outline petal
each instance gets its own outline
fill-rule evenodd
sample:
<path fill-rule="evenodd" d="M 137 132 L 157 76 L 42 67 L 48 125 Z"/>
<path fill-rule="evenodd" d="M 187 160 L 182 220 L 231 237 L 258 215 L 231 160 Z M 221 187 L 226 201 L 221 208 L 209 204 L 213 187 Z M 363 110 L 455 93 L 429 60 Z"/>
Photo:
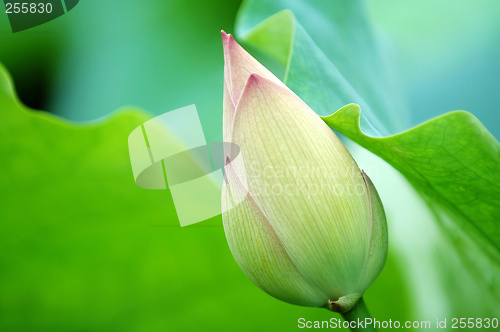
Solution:
<path fill-rule="evenodd" d="M 235 107 L 232 100 L 227 86 L 224 83 L 223 104 L 223 142 L 231 142 L 232 130 L 232 126 L 234 117 Z"/>
<path fill-rule="evenodd" d="M 363 172 L 362 172 L 366 185 L 372 209 L 371 219 L 372 223 L 370 242 L 364 267 L 358 283 L 358 288 L 363 290 L 363 291 L 369 287 L 380 273 L 386 261 L 388 248 L 388 236 L 386 218 L 383 206 L 381 200 L 375 187 L 369 177 Z"/>
<path fill-rule="evenodd" d="M 230 164 L 226 168 L 226 177 L 227 181 L 224 185 L 222 198 L 224 227 L 227 240 L 233 255 L 243 271 L 256 285 L 271 295 L 284 301 L 297 305 L 317 307 L 326 306 L 328 298 L 312 286 L 294 265 L 266 217 L 246 190 Z"/>
<path fill-rule="evenodd" d="M 364 180 L 354 160 L 335 134 L 305 103 L 288 89 L 258 75 L 251 75 L 235 111 L 232 142 L 240 146 L 246 170 L 249 189 L 256 202 L 264 211 L 291 259 L 306 278 L 332 300 L 357 292 L 358 278 L 363 268 L 371 232 L 371 207 L 368 199 Z"/>
<path fill-rule="evenodd" d="M 285 87 L 285 85 L 273 74 L 255 59 L 238 44 L 231 35 L 222 31 L 225 64 L 224 75 L 224 83 L 227 88 L 228 94 L 234 105 L 237 105 L 238 101 L 248 79 L 251 74 L 257 74 Z"/>

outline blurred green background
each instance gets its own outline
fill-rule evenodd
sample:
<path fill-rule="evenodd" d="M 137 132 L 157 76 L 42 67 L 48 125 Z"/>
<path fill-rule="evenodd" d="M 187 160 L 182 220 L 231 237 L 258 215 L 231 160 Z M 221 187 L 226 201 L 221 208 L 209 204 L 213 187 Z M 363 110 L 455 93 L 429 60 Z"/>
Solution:
<path fill-rule="evenodd" d="M 6 13 L 0 12 L 0 62 L 5 68 L 0 70 L 0 196 L 0 331 L 255 331 L 296 330 L 298 317 L 319 321 L 336 315 L 325 310 L 296 307 L 271 298 L 251 283 L 237 266 L 226 243 L 220 217 L 181 230 L 168 192 L 141 189 L 134 184 L 127 148 L 127 134 L 148 118 L 192 103 L 197 105 L 207 141 L 221 140 L 223 62 L 220 29 L 233 33 L 236 20 L 245 21 L 238 1 L 171 0 L 119 1 L 82 0 L 71 12 L 42 26 L 12 34 Z M 498 139 L 500 135 L 500 97 L 498 81 L 500 74 L 500 1 L 424 1 L 370 0 L 363 7 L 385 63 L 384 71 L 391 83 L 390 99 L 401 107 L 399 131 L 453 109 L 465 109 L 475 114 Z M 484 273 L 468 270 L 462 253 L 452 249 L 474 247 L 460 236 L 461 229 L 452 229 L 453 236 L 442 236 L 443 229 L 432 224 L 435 217 L 405 180 L 382 162 L 366 154 L 357 159 L 361 166 L 381 168 L 374 180 L 385 203 L 389 220 L 391 246 L 387 266 L 365 296 L 375 318 L 398 320 L 431 320 L 447 317 L 500 317 L 497 298 L 479 293 Z M 349 26 L 350 13 L 342 14 L 342 1 L 334 1 L 333 9 L 318 19 L 314 15 L 319 0 L 290 2 L 290 7 L 317 44 L 339 43 L 338 49 L 350 49 L 350 40 L 335 37 L 343 32 L 328 30 L 332 20 L 340 27 Z M 266 1 L 253 0 L 243 4 L 255 11 L 273 11 Z M 255 52 L 262 60 L 280 71 L 279 65 Z M 20 100 L 12 94 L 11 79 Z M 477 259 L 472 250 L 466 259 Z M 447 275 L 440 268 L 446 261 Z M 498 286 L 498 278 L 488 281 Z M 482 266 L 492 265 L 486 258 Z M 475 300 L 469 294 L 479 294 Z"/>

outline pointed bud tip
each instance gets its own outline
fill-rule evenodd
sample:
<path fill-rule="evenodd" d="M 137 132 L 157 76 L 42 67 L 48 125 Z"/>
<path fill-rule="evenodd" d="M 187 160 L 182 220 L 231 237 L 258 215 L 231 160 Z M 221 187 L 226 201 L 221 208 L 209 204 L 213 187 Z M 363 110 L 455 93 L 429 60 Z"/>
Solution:
<path fill-rule="evenodd" d="M 222 40 L 224 45 L 225 45 L 229 42 L 231 41 L 234 42 L 234 39 L 231 34 L 227 34 L 224 30 L 221 30 Z"/>

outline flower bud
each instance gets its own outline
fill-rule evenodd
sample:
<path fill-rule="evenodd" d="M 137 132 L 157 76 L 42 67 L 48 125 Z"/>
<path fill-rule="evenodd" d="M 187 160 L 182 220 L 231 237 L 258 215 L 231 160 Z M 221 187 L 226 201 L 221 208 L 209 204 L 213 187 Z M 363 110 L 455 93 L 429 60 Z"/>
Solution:
<path fill-rule="evenodd" d="M 297 96 L 276 77 L 238 45 L 231 36 L 223 33 L 225 65 L 224 78 L 224 140 L 239 146 L 245 173 L 239 164 L 234 162 L 231 153 L 227 152 L 226 180 L 222 196 L 224 229 L 231 252 L 246 275 L 259 287 L 276 298 L 297 305 L 328 308 L 340 312 L 349 311 L 379 274 L 385 262 L 387 253 L 387 228 L 382 203 L 370 179 L 360 170 L 352 157 L 334 132 Z"/>

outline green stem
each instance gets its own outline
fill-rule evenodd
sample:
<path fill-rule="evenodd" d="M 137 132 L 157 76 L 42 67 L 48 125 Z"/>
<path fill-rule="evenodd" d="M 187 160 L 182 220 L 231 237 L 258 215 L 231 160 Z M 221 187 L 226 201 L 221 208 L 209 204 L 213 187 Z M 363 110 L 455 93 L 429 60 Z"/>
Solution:
<path fill-rule="evenodd" d="M 353 321 L 357 323 L 359 319 L 363 323 L 363 327 L 351 327 L 351 331 L 377 331 L 377 329 L 371 324 L 367 326 L 364 323 L 366 320 L 366 318 L 370 318 L 372 322 L 373 321 L 364 301 L 363 298 L 360 298 L 356 305 L 348 312 L 342 314 L 342 316 L 345 320 L 350 322 Z"/>

